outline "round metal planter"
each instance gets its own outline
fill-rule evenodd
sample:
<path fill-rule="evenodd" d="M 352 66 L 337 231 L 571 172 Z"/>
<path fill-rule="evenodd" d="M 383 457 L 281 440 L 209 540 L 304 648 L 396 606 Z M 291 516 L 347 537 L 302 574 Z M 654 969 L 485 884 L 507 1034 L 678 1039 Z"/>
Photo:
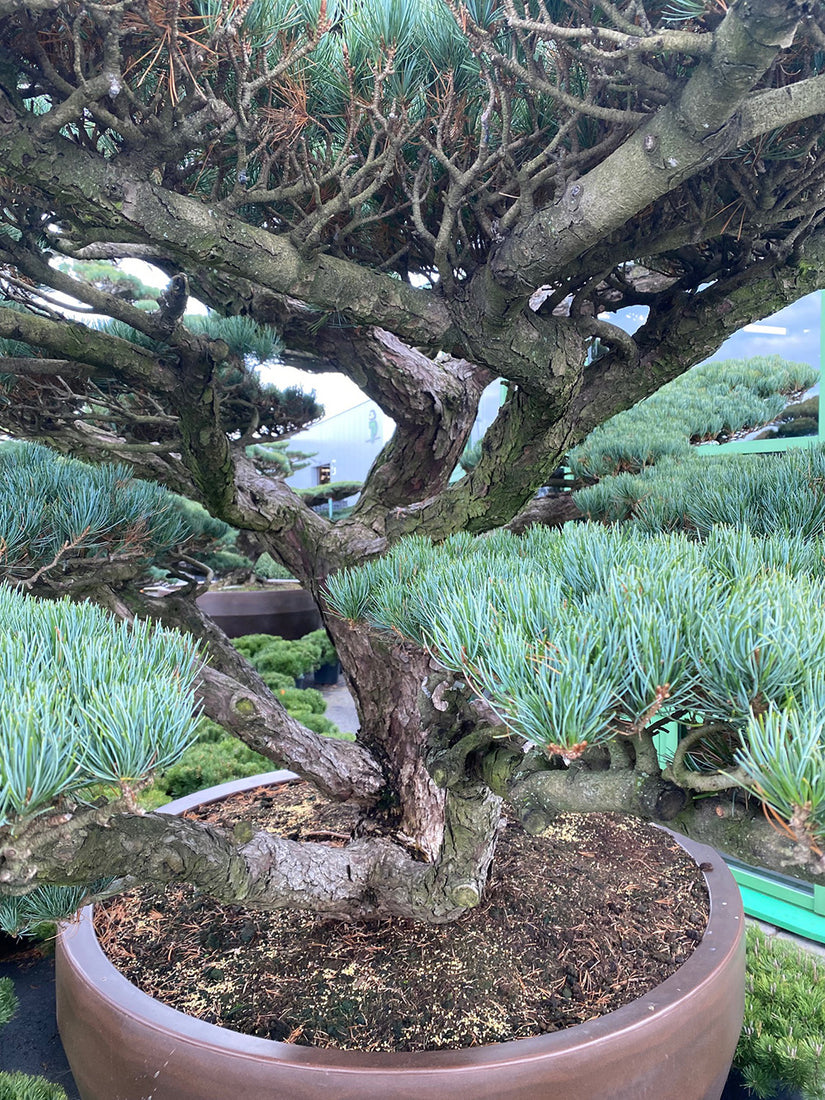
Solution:
<path fill-rule="evenodd" d="M 228 637 L 232 638 L 253 633 L 261 633 L 277 635 L 289 640 L 297 639 L 319 628 L 322 624 L 320 612 L 310 593 L 303 589 L 292 587 L 280 589 L 235 590 L 231 589 L 210 591 L 198 598 L 198 606 L 215 621 Z"/>
<path fill-rule="evenodd" d="M 554 1034 L 452 1052 L 371 1054 L 304 1047 L 241 1035 L 187 1016 L 148 997 L 128 982 L 105 957 L 95 938 L 89 907 L 79 921 L 63 926 L 57 948 L 57 1013 L 60 1033 L 82 1100 L 230 1100 L 242 1096 L 254 1100 L 513 1100 L 720 1100 L 741 1026 L 744 995 L 744 919 L 739 891 L 718 852 L 676 835 L 676 839 L 705 870 L 712 908 L 703 941 L 676 973 L 644 997 L 598 1019 Z M 266 783 L 293 778 L 290 772 L 278 772 L 212 788 L 172 803 L 163 811 L 175 813 Z"/>

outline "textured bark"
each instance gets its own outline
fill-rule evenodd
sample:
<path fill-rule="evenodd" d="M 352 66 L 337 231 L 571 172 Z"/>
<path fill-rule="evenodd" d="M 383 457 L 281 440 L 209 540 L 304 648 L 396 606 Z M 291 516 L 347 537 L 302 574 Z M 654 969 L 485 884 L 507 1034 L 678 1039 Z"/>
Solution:
<path fill-rule="evenodd" d="M 0 885 L 7 894 L 27 893 L 36 878 L 38 884 L 80 884 L 115 875 L 117 881 L 108 892 L 118 892 L 136 883 L 186 881 L 219 900 L 267 910 L 281 908 L 310 910 L 328 918 L 367 919 L 397 916 L 434 924 L 452 921 L 480 900 L 494 851 L 500 802 L 484 785 L 466 784 L 452 792 L 447 803 L 445 842 L 437 862 L 423 862 L 387 836 L 357 837 L 342 848 L 285 839 L 264 831 L 246 837 L 240 827 L 232 838 L 224 831 L 178 817 L 124 813 L 121 806 L 68 807 L 58 815 L 35 817 L 13 831 L 0 829 Z"/>
<path fill-rule="evenodd" d="M 370 470 L 357 510 L 359 514 L 401 506 L 443 490 L 456 466 L 474 423 L 482 390 L 495 378 L 490 371 L 480 369 L 465 361 L 450 358 L 437 362 L 404 345 L 390 333 L 375 328 L 369 338 L 359 341 L 360 360 L 376 344 L 380 368 L 371 372 L 369 361 L 361 370 L 353 364 L 354 355 L 348 359 L 350 377 L 397 422 L 392 437 Z"/>
<path fill-rule="evenodd" d="M 391 542 L 407 534 L 421 534 L 440 540 L 459 530 L 481 532 L 505 525 L 550 477 L 564 454 L 579 438 L 572 411 L 573 398 L 580 375 L 580 367 L 570 363 L 567 376 L 555 392 L 549 389 L 544 397 L 529 395 L 520 389 L 512 389 L 496 420 L 485 435 L 480 462 L 472 471 L 439 494 L 398 510 L 388 519 L 387 530 Z"/>
<path fill-rule="evenodd" d="M 767 91 L 752 97 L 742 105 L 739 115 L 740 139 L 742 143 L 768 131 L 781 118 L 784 125 L 805 118 L 820 111 L 825 91 L 825 75 L 819 75 L 792 85 Z"/>
<path fill-rule="evenodd" d="M 743 862 L 822 883 L 822 863 L 816 854 L 796 843 L 793 838 L 769 823 L 756 802 L 747 805 L 742 798 L 711 797 L 689 802 L 679 797 L 678 790 L 655 776 L 642 783 L 634 769 L 594 771 L 572 769 L 563 771 L 540 771 L 511 784 L 507 797 L 531 832 L 540 833 L 558 812 L 586 813 L 598 811 L 628 813 L 666 825 Z"/>
<path fill-rule="evenodd" d="M 492 323 L 511 307 L 514 300 L 523 300 L 546 281 L 549 270 L 559 270 L 679 184 L 737 146 L 741 137 L 735 114 L 746 94 L 784 46 L 791 41 L 802 12 L 795 0 L 766 0 L 748 5 L 745 20 L 739 6 L 732 6 L 716 33 L 713 51 L 692 73 L 677 101 L 657 112 L 613 153 L 569 185 L 561 201 L 543 209 L 519 225 L 503 244 L 490 267 L 483 270 L 472 295 L 493 305 L 485 313 Z"/>
<path fill-rule="evenodd" d="M 222 482 L 220 506 L 216 507 L 217 495 L 212 493 L 213 512 L 228 523 L 253 532 L 259 537 L 260 543 L 296 577 L 312 586 L 329 572 L 347 562 L 332 549 L 330 564 L 326 564 L 326 544 L 333 525 L 310 509 L 283 480 L 261 474 L 241 452 L 229 454 L 221 471 Z M 196 433 L 192 438 L 193 449 L 201 446 Z M 374 552 L 381 552 L 379 543 Z"/>
<path fill-rule="evenodd" d="M 133 591 L 123 594 L 132 612 L 147 616 L 167 626 L 182 628 L 193 634 L 205 645 L 208 662 L 202 670 L 196 689 L 196 697 L 205 715 L 226 729 L 249 747 L 272 761 L 275 766 L 286 766 L 314 784 L 327 796 L 342 801 L 352 800 L 367 806 L 377 801 L 385 788 L 385 779 L 379 763 L 364 745 L 317 735 L 289 715 L 254 669 L 241 655 L 211 618 L 202 612 L 193 598 L 174 594 L 155 598 Z"/>
<path fill-rule="evenodd" d="M 520 534 L 535 523 L 550 527 L 561 526 L 565 523 L 585 518 L 576 504 L 571 492 L 552 492 L 545 496 L 536 498 L 532 501 L 505 526 L 509 530 L 516 534 Z"/>
<path fill-rule="evenodd" d="M 254 692 L 243 684 L 206 666 L 196 687 L 196 697 L 207 715 L 251 748 L 280 765 L 284 764 L 319 788 L 324 794 L 341 801 L 351 800 L 364 805 L 374 804 L 387 791 L 384 774 L 373 754 L 363 745 L 334 738 L 317 735 L 288 714 L 274 696 L 266 690 Z"/>
<path fill-rule="evenodd" d="M 126 380 L 137 385 L 150 384 L 162 392 L 173 390 L 179 383 L 173 374 L 159 366 L 155 357 L 132 343 L 104 333 L 97 333 L 82 324 L 51 320 L 0 306 L 0 337 L 19 341 L 49 350 L 105 372 L 118 374 Z"/>
<path fill-rule="evenodd" d="M 90 240 L 112 239 L 150 243 L 163 240 L 165 253 L 184 269 L 192 262 L 262 284 L 275 291 L 312 301 L 318 308 L 353 317 L 361 324 L 385 325 L 413 343 L 449 347 L 461 341 L 445 305 L 429 292 L 331 255 L 304 256 L 288 239 L 255 227 L 213 206 L 167 190 L 148 181 L 136 179 L 106 160 L 93 155 L 57 134 L 44 132 L 43 121 L 16 120 L 16 111 L 0 88 L 0 151 L 6 170 L 35 190 L 41 188 L 56 211 L 88 228 Z M 54 179 L 60 179 L 59 194 L 53 192 Z"/>
<path fill-rule="evenodd" d="M 363 626 L 330 619 L 328 624 L 351 691 L 355 700 L 360 720 L 359 741 L 384 763 L 388 782 L 388 796 L 384 801 L 385 823 L 402 842 L 431 861 L 437 859 L 445 838 L 446 793 L 435 785 L 427 767 L 426 754 L 430 733 L 420 714 L 418 703 L 420 689 L 429 674 L 429 657 L 418 650 Z"/>
<path fill-rule="evenodd" d="M 17 13 L 23 10 L 36 12 L 52 10 L 58 7 L 60 0 L 0 0 L 0 16 Z"/>

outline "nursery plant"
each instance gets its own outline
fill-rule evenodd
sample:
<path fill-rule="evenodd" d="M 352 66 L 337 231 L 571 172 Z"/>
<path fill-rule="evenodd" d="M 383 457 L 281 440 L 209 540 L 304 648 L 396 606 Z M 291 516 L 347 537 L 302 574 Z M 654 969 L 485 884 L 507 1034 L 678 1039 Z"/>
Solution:
<path fill-rule="evenodd" d="M 782 1090 L 793 1090 L 804 1100 L 821 1100 L 825 1095 L 825 984 L 823 980 L 823 960 L 792 943 L 766 934 L 756 925 L 747 929 L 747 958 L 745 1019 L 734 1062 L 745 1085 L 758 1100 L 771 1100 Z"/>
<path fill-rule="evenodd" d="M 729 5 L 495 2 L 174 4 L 78 4 L 71 0 L 0 0 L 0 279 L 0 429 L 72 456 L 113 463 L 202 503 L 215 517 L 248 532 L 317 598 L 356 700 L 362 727 L 355 743 L 320 737 L 286 714 L 261 679 L 198 613 L 187 592 L 156 599 L 114 574 L 119 552 L 97 497 L 96 545 L 69 552 L 91 518 L 56 538 L 49 555 L 28 539 L 25 558 L 3 554 L 10 608 L 73 591 L 71 559 L 98 582 L 93 598 L 118 615 L 178 624 L 202 637 L 209 659 L 191 681 L 204 712 L 247 744 L 364 812 L 358 839 L 338 851 L 261 837 L 269 862 L 308 882 L 295 903 L 320 913 L 452 920 L 478 901 L 492 857 L 502 796 L 537 826 L 558 808 L 611 808 L 678 823 L 751 862 L 822 874 L 820 780 L 799 758 L 817 759 L 821 582 L 813 566 L 796 572 L 797 542 L 780 533 L 747 543 L 748 582 L 716 573 L 713 554 L 737 555 L 738 531 L 700 541 L 580 528 L 548 544 L 485 535 L 515 520 L 569 449 L 600 423 L 714 353 L 728 334 L 825 284 L 822 12 L 796 0 L 733 0 Z M 276 908 L 288 897 L 243 848 L 183 820 L 173 827 L 203 859 L 169 856 L 153 816 L 122 811 L 137 772 L 130 753 L 113 808 L 82 803 L 89 707 L 75 716 L 85 733 L 52 773 L 48 721 L 31 722 L 31 769 L 8 781 L 0 879 L 5 894 L 26 897 L 37 883 L 78 885 L 125 870 L 118 837 L 129 833 L 128 874 L 160 881 L 173 877 Z M 307 404 L 263 391 L 254 367 L 273 348 L 272 325 L 283 361 L 345 372 L 397 423 L 348 517 L 330 524 L 246 447 L 279 438 L 308 418 Z M 112 261 L 135 256 L 152 261 L 170 280 L 150 311 L 54 259 Z M 485 386 L 501 375 L 508 393 L 472 471 L 450 485 Z M 683 748 L 663 772 L 651 741 L 665 715 L 688 727 Z M 630 337 L 602 315 L 644 299 L 648 321 Z M 14 649 L 6 698 L 21 697 L 25 659 Z M 137 708 L 156 706 L 171 685 L 158 675 Z M 190 291 L 215 314 L 196 324 L 185 313 Z M 716 731 L 723 744 L 714 761 L 697 746 Z M 156 767 L 163 753 L 145 744 L 144 767 Z M 134 722 L 110 738 L 131 747 Z M 780 746 L 781 769 L 765 761 Z"/>
<path fill-rule="evenodd" d="M 716 524 L 730 524 L 764 536 L 781 531 L 799 536 L 805 540 L 822 533 L 825 505 L 819 484 L 823 473 L 823 448 L 817 445 L 775 456 L 753 455 L 720 455 L 711 457 L 693 450 L 679 457 L 667 457 L 637 474 L 624 473 L 602 478 L 598 483 L 573 494 L 581 513 L 592 519 L 607 522 L 629 521 L 642 530 L 653 532 L 663 530 L 687 530 L 705 538 Z"/>
<path fill-rule="evenodd" d="M 716 442 L 742 428 L 760 426 L 774 419 L 787 404 L 788 395 L 808 388 L 819 379 L 819 371 L 804 363 L 791 363 L 775 355 L 740 360 L 730 359 L 699 364 L 629 410 L 618 414 L 592 431 L 584 442 L 570 452 L 567 462 L 576 477 L 601 478 L 622 473 L 636 474 L 665 457 L 684 458 L 690 453 L 692 444 L 709 441 Z"/>

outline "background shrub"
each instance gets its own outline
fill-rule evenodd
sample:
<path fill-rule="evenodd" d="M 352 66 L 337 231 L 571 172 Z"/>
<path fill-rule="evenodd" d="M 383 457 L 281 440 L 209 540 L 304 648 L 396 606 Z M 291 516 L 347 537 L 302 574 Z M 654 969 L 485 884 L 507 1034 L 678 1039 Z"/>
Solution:
<path fill-rule="evenodd" d="M 265 552 L 258 557 L 254 567 L 254 573 L 259 579 L 266 580 L 271 580 L 278 579 L 287 580 L 294 579 L 292 574 L 283 566 L 274 560 L 269 553 Z"/>
<path fill-rule="evenodd" d="M 789 362 L 778 356 L 763 356 L 742 360 L 714 361 L 697 365 L 630 409 L 613 417 L 590 433 L 584 442 L 569 453 L 568 463 L 575 476 L 597 478 L 623 473 L 637 473 L 667 457 L 683 459 L 689 452 L 692 443 L 715 440 L 744 428 L 754 428 L 773 421 L 785 408 L 788 395 L 810 387 L 819 378 L 819 372 L 808 364 Z"/>
<path fill-rule="evenodd" d="M 325 630 L 319 629 L 295 640 L 287 640 L 277 635 L 255 634 L 247 635 L 234 639 L 233 644 L 253 665 L 262 676 L 274 673 L 294 679 L 315 671 L 323 664 L 333 663 L 336 659 L 335 650 Z"/>
<path fill-rule="evenodd" d="M 0 1071 L 0 1100 L 68 1100 L 65 1091 L 61 1086 L 47 1081 L 43 1078 L 31 1076 L 18 1072 L 11 1073 Z M 16 1012 L 19 1003 L 14 990 L 12 980 L 7 977 L 0 979 L 0 1029 L 6 1024 Z"/>
<path fill-rule="evenodd" d="M 60 1085 L 49 1082 L 41 1077 L 35 1077 L 20 1073 L 8 1073 L 0 1071 L 0 1100 L 67 1100 L 67 1095 L 65 1091 Z"/>
<path fill-rule="evenodd" d="M 226 735 L 221 741 L 193 745 L 177 763 L 165 771 L 154 785 L 156 792 L 162 792 L 170 800 L 222 783 L 274 770 L 277 765 L 258 754 L 233 737 Z"/>
<path fill-rule="evenodd" d="M 761 1100 L 769 1100 L 781 1089 L 797 1089 L 805 1100 L 825 1100 L 825 960 L 812 955 L 791 942 L 767 936 L 756 925 L 747 928 L 747 958 L 745 1019 L 734 1062 L 748 1088 Z"/>

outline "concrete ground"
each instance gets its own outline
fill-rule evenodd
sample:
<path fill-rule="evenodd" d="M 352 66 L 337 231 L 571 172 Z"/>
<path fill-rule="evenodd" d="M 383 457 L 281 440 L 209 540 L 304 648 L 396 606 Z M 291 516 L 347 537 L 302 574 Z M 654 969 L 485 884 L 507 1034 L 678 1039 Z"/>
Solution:
<path fill-rule="evenodd" d="M 825 944 L 814 942 L 778 928 L 761 920 L 753 918 L 748 918 L 749 922 L 755 924 L 768 936 L 773 936 L 777 939 L 787 941 L 803 947 L 810 952 L 825 959 Z"/>
<path fill-rule="evenodd" d="M 80 1100 L 57 1030 L 54 1006 L 54 957 L 35 949 L 15 953 L 10 951 L 13 941 L 0 942 L 0 977 L 11 977 L 20 1003 L 17 1013 L 7 1025 L 0 1030 L 0 1068 L 9 1072 L 18 1071 L 42 1077 L 62 1085 L 69 1100 Z"/>
<path fill-rule="evenodd" d="M 322 685 L 315 688 L 322 693 L 326 702 L 326 709 L 325 716 L 335 723 L 343 732 L 356 733 L 359 728 L 359 721 L 352 697 L 342 678 L 336 685 Z"/>

